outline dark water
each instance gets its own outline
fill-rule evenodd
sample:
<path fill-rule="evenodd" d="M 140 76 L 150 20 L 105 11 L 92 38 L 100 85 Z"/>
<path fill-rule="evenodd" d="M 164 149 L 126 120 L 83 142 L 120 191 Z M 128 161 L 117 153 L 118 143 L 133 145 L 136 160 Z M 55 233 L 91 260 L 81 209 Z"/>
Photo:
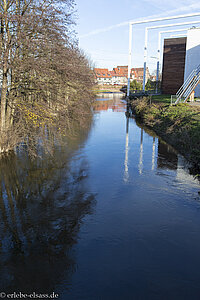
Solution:
<path fill-rule="evenodd" d="M 25 293 L 50 293 L 54 291 L 59 294 L 60 299 L 200 299 L 200 197 L 197 193 L 200 189 L 198 181 L 189 174 L 185 160 L 168 145 L 159 140 L 153 133 L 137 125 L 134 119 L 127 119 L 125 115 L 126 105 L 117 98 L 107 100 L 104 98 L 97 101 L 95 105 L 94 124 L 78 132 L 75 138 L 67 139 L 65 147 L 55 147 L 54 158 L 48 156 L 31 162 L 24 152 L 0 161 L 0 239 L 0 259 L 1 267 L 0 290 L 10 293 L 17 291 Z"/>

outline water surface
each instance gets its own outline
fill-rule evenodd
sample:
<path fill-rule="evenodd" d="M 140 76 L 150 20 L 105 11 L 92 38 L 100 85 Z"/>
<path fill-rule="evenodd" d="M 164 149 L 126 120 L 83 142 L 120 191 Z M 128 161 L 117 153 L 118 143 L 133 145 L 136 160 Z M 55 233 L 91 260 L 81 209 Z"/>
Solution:
<path fill-rule="evenodd" d="M 157 138 L 155 134 L 144 128 L 133 119 L 126 117 L 126 104 L 118 97 L 97 99 L 94 108 L 94 124 L 82 130 L 73 138 L 67 140 L 65 147 L 56 147 L 53 159 L 47 156 L 42 160 L 32 161 L 23 153 L 2 160 L 0 164 L 1 191 L 0 214 L 1 219 L 0 228 L 1 243 L 0 254 L 1 270 L 0 289 L 7 292 L 20 291 L 29 293 L 35 291 L 42 293 L 58 292 L 60 299 L 200 299 L 200 211 L 199 182 L 189 173 L 186 161 L 171 147 Z"/>

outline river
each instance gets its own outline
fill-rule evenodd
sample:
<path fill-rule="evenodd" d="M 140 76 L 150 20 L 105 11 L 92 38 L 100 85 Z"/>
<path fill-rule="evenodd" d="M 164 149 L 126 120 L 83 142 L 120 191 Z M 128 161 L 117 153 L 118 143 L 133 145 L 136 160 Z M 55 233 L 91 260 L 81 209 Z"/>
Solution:
<path fill-rule="evenodd" d="M 33 292 L 40 293 L 59 293 L 59 299 L 117 300 L 132 299 L 200 299 L 200 207 L 199 182 L 190 174 L 187 163 L 181 155 L 157 137 L 154 133 L 138 124 L 135 119 L 126 117 L 126 103 L 117 96 L 108 99 L 104 97 L 96 100 L 94 107 L 94 120 L 91 124 L 72 137 L 66 140 L 66 145 L 55 148 L 53 158 L 47 155 L 40 159 L 30 160 L 24 152 L 14 154 L 1 160 L 0 165 L 0 239 L 0 261 L 1 265 L 0 290 L 6 293 L 20 292 L 29 294 Z"/>

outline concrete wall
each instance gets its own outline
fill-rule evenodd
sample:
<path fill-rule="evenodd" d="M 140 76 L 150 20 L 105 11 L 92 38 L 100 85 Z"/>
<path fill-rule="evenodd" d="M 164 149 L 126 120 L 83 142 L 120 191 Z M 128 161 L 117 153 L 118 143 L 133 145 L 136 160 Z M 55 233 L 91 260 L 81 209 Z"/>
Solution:
<path fill-rule="evenodd" d="M 200 65 L 200 28 L 193 28 L 188 30 L 187 38 L 186 53 L 185 70 L 184 79 L 186 80 L 187 78 L 194 69 L 199 65 Z M 195 90 L 195 97 L 200 97 L 200 83 Z"/>

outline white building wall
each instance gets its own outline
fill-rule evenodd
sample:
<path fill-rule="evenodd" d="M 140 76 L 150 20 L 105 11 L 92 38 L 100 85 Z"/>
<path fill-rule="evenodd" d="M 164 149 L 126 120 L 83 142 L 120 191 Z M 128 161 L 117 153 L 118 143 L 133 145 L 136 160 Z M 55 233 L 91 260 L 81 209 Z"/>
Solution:
<path fill-rule="evenodd" d="M 127 84 L 128 81 L 126 77 L 118 76 L 113 76 L 112 79 L 112 84 L 115 85 L 113 84 L 122 85 Z"/>
<path fill-rule="evenodd" d="M 187 78 L 195 68 L 199 65 L 200 65 L 200 28 L 193 28 L 188 30 L 187 37 L 186 53 L 185 68 L 184 80 L 188 79 Z M 200 83 L 195 90 L 195 97 L 200 97 Z"/>
<path fill-rule="evenodd" d="M 108 84 L 112 84 L 112 78 L 107 78 L 103 77 L 105 78 L 99 77 L 97 79 L 97 83 L 103 85 Z"/>

